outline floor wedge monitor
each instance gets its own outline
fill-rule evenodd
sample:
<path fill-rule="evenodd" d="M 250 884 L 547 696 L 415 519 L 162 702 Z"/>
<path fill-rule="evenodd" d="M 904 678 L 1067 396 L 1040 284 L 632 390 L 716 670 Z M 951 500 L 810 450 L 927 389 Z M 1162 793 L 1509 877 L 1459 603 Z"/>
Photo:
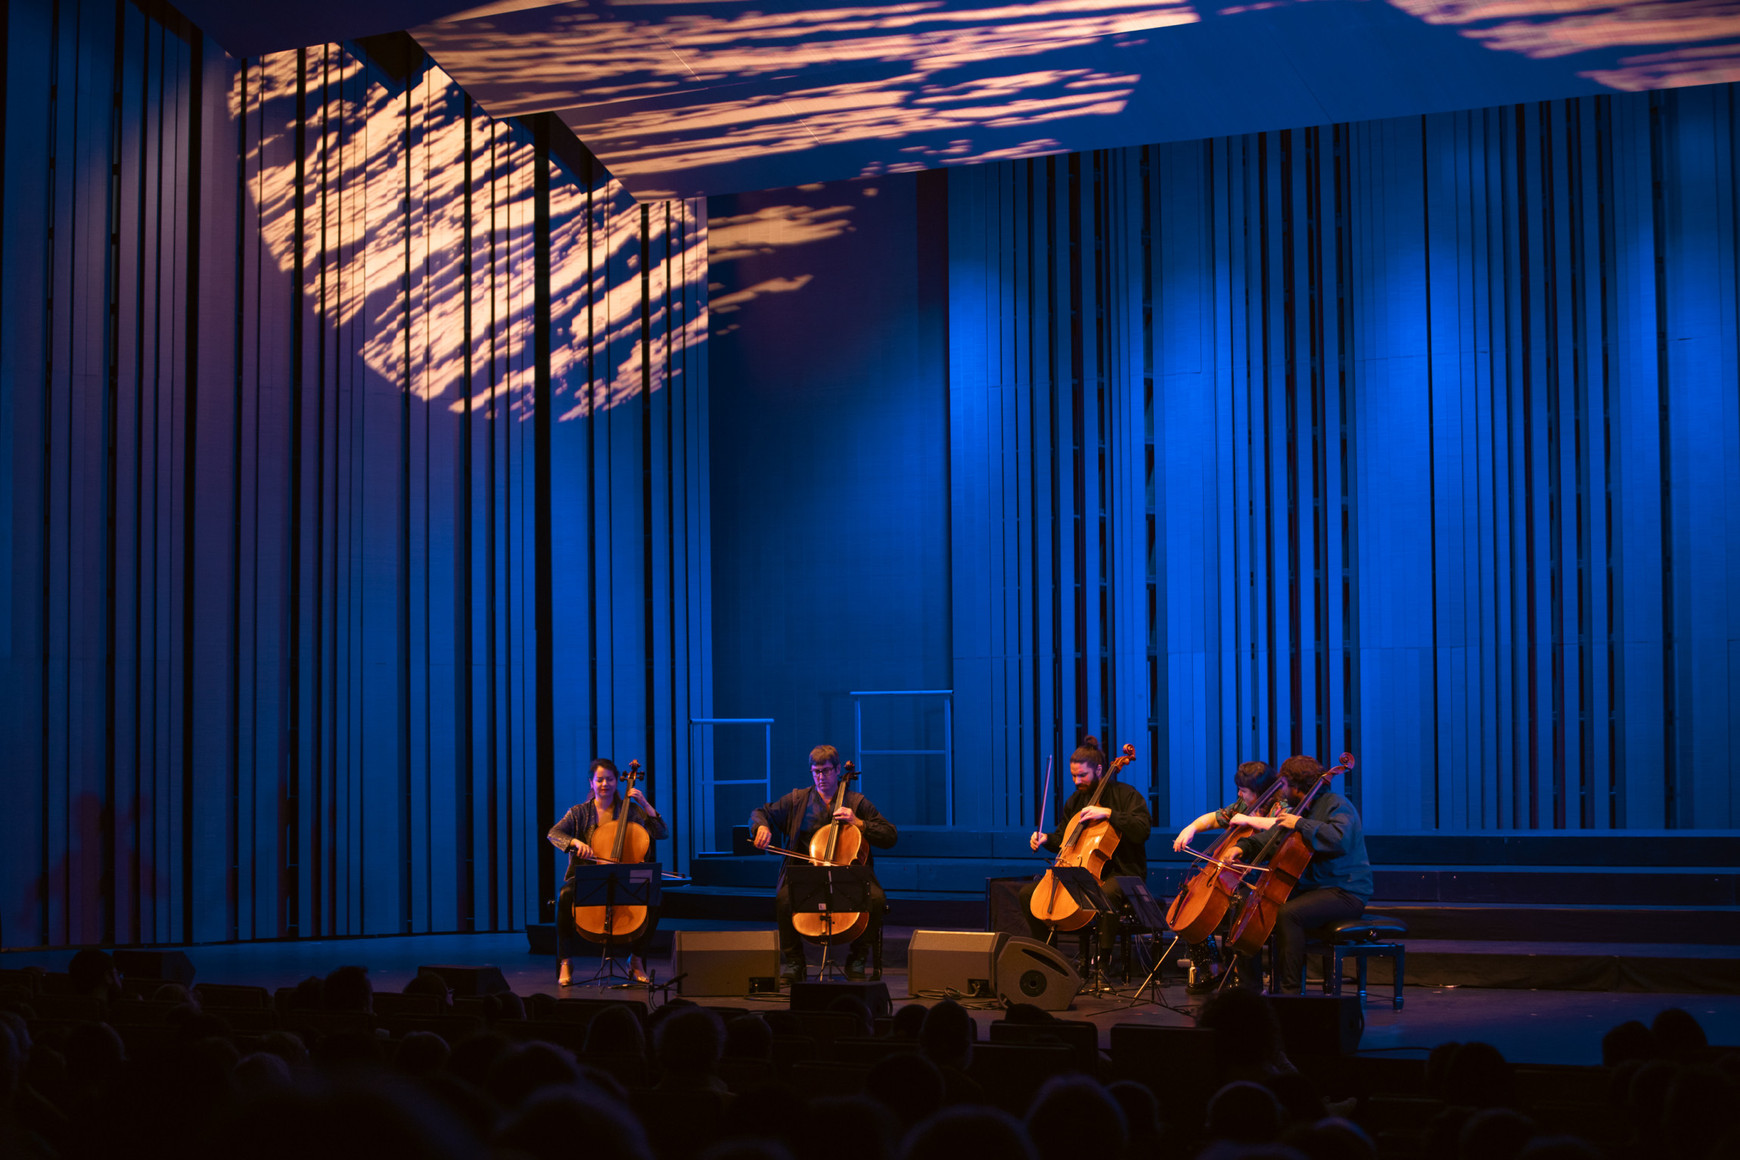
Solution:
<path fill-rule="evenodd" d="M 1082 985 L 1082 979 L 1065 956 L 1043 942 L 1026 937 L 1010 936 L 997 957 L 996 993 L 1011 1003 L 1027 1003 L 1049 1011 L 1066 1010 Z"/>
<path fill-rule="evenodd" d="M 780 961 L 779 932 L 771 930 L 724 931 L 677 930 L 673 932 L 672 974 L 683 996 L 737 996 L 777 990 Z"/>
<path fill-rule="evenodd" d="M 1002 932 L 929 930 L 913 931 L 908 950 L 908 995 L 915 997 L 955 996 L 992 997 L 995 989 L 997 956 L 1008 936 Z"/>

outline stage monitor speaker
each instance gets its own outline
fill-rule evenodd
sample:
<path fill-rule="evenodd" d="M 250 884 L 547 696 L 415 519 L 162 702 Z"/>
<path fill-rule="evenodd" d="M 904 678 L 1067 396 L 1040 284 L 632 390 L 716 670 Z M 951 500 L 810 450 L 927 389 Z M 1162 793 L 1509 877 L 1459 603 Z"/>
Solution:
<path fill-rule="evenodd" d="M 440 975 L 454 997 L 477 997 L 509 991 L 509 986 L 499 968 L 492 965 L 472 966 L 450 965 L 427 965 L 418 967 L 418 973 L 431 972 Z"/>
<path fill-rule="evenodd" d="M 1044 943 L 1028 937 L 1010 936 L 998 955 L 996 975 L 996 993 L 1012 1003 L 1027 1003 L 1049 1011 L 1066 1010 L 1082 986 L 1082 980 L 1066 957 Z"/>
<path fill-rule="evenodd" d="M 997 955 L 1008 935 L 1000 931 L 968 931 L 914 930 L 908 948 L 908 995 L 913 997 L 940 992 L 951 992 L 970 997 L 992 997 L 995 992 Z"/>
<path fill-rule="evenodd" d="M 1270 996 L 1271 1002 L 1281 1028 L 1285 1050 L 1289 1056 L 1332 1057 L 1356 1052 L 1363 1033 L 1364 1018 L 1359 999 L 1355 995 L 1332 996 Z"/>
<path fill-rule="evenodd" d="M 795 982 L 790 989 L 790 1009 L 794 1011 L 822 1011 L 830 1009 L 835 1000 L 848 995 L 853 996 L 864 1002 L 873 1016 L 890 1015 L 892 1008 L 891 999 L 886 983 L 878 981 L 859 981 L 825 982 Z"/>
<path fill-rule="evenodd" d="M 196 970 L 185 952 L 178 950 L 151 950 L 117 949 L 112 956 L 115 968 L 123 979 L 156 980 L 165 983 L 175 983 L 187 986 L 192 984 Z"/>
<path fill-rule="evenodd" d="M 779 936 L 777 930 L 715 931 L 679 930 L 673 932 L 672 978 L 677 981 L 677 989 L 683 996 L 739 996 L 777 991 L 780 962 Z"/>

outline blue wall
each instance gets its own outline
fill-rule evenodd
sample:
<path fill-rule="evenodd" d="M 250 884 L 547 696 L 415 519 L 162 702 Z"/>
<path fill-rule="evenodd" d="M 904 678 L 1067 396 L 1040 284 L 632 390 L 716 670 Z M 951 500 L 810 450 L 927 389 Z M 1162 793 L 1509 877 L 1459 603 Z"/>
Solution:
<path fill-rule="evenodd" d="M 807 750 L 825 740 L 853 755 L 852 691 L 948 688 L 950 593 L 938 580 L 948 569 L 947 446 L 939 182 L 908 177 L 715 199 L 708 206 L 713 243 L 710 334 L 715 703 L 720 716 L 774 717 L 774 793 L 807 780 Z M 866 758 L 863 789 L 884 811 L 908 821 L 943 821 L 942 761 L 919 758 Z M 867 709 L 866 748 L 942 748 L 940 702 L 908 700 Z M 717 778 L 761 777 L 764 763 L 759 734 L 746 741 L 741 727 L 729 736 L 721 729 Z M 740 824 L 759 789 L 720 790 L 721 825 Z"/>
<path fill-rule="evenodd" d="M 1374 828 L 1388 831 L 1735 827 L 1735 704 L 1740 701 L 1740 423 L 1735 91 L 1719 85 L 958 168 L 947 175 L 946 424 L 928 390 L 910 399 L 885 387 L 915 374 L 911 344 L 881 338 L 921 305 L 917 286 L 890 308 L 880 287 L 905 277 L 910 240 L 925 228 L 916 179 L 882 179 L 879 205 L 901 211 L 854 270 L 744 303 L 732 319 L 755 343 L 715 339 L 715 397 L 753 397 L 755 417 L 715 416 L 715 450 L 759 430 L 793 434 L 898 433 L 869 455 L 946 467 L 948 557 L 913 550 L 914 499 L 779 468 L 773 485 L 761 454 L 714 462 L 714 520 L 740 505 L 716 572 L 721 684 L 750 681 L 745 707 L 807 722 L 855 673 L 757 679 L 765 659 L 798 657 L 831 630 L 858 659 L 956 689 L 958 806 L 967 825 L 1029 825 L 1047 753 L 1064 756 L 1082 731 L 1136 744 L 1157 815 L 1178 823 L 1227 795 L 1236 762 L 1353 750 L 1361 761 L 1348 786 Z M 864 558 L 904 556 L 923 571 L 869 606 L 791 581 L 781 535 L 841 527 Z M 946 665 L 927 636 L 889 634 L 882 618 L 926 601 L 949 607 Z M 771 247 L 754 278 L 822 271 L 814 246 Z M 806 205 L 846 204 L 855 184 L 805 192 Z M 714 199 L 715 216 L 787 199 Z M 915 373 L 936 381 L 934 354 Z"/>

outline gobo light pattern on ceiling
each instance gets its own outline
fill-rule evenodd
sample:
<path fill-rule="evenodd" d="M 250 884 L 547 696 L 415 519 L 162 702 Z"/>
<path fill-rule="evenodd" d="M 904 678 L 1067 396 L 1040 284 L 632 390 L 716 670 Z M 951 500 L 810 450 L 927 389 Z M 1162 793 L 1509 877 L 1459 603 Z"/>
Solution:
<path fill-rule="evenodd" d="M 508 0 L 426 23 L 412 34 L 474 96 L 496 115 L 554 111 L 640 197 L 719 192 L 1272 128 L 1468 108 L 1529 100 L 1740 79 L 1740 2 L 1729 0 L 1275 0 L 1244 5 L 1181 0 L 1042 0 L 1036 3 L 852 3 L 811 10 L 796 2 L 665 3 L 582 0 L 553 4 Z"/>

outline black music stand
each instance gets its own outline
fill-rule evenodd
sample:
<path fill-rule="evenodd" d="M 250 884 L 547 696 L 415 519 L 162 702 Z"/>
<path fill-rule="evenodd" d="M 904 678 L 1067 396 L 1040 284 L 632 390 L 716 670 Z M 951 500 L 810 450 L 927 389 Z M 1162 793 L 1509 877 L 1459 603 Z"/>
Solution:
<path fill-rule="evenodd" d="M 792 913 L 861 913 L 870 911 L 870 879 L 868 867 L 858 864 L 841 866 L 792 865 L 787 869 L 787 891 Z M 824 942 L 822 962 L 818 974 L 819 979 L 825 978 L 829 967 L 828 957 L 832 945 Z"/>
<path fill-rule="evenodd" d="M 573 888 L 573 907 L 658 907 L 662 896 L 662 866 L 657 863 L 635 863 L 631 864 L 582 864 L 574 867 Z M 632 965 L 625 967 L 617 961 L 615 948 L 631 944 L 629 938 L 616 939 L 613 931 L 601 945 L 601 961 L 598 971 L 581 985 L 620 986 L 643 985 L 633 978 Z"/>
<path fill-rule="evenodd" d="M 1136 921 L 1150 932 L 1153 939 L 1159 940 L 1168 928 L 1165 914 L 1149 891 L 1143 878 L 1131 875 L 1118 876 L 1115 880 L 1122 892 Z M 1142 992 L 1152 986 L 1155 993 L 1154 1001 L 1159 1002 L 1160 985 L 1158 979 L 1168 956 L 1182 941 L 1175 935 L 1169 948 L 1158 955 L 1150 954 L 1151 972 L 1136 989 L 1131 1005 L 1141 1001 Z"/>

